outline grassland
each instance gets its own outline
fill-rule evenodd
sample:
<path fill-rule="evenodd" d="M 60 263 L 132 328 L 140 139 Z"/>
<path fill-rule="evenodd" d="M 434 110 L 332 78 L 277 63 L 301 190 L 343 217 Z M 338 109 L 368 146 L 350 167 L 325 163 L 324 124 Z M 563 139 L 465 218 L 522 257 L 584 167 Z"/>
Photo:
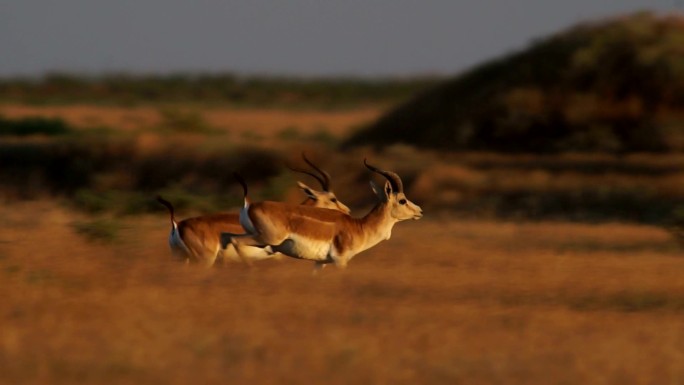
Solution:
<path fill-rule="evenodd" d="M 0 79 L 0 384 L 443 384 L 684 384 L 684 165 L 681 110 L 682 104 L 682 18 L 637 14 L 623 19 L 577 27 L 438 85 L 441 79 L 365 80 L 248 79 L 229 75 L 111 76 L 92 78 L 56 74 L 40 79 Z M 328 268 L 313 277 L 311 263 L 290 259 L 245 265 L 227 264 L 208 269 L 172 262 L 168 248 L 169 214 L 152 199 L 160 193 L 175 204 L 179 218 L 238 207 L 241 193 L 230 176 L 236 169 L 248 178 L 253 199 L 302 200 L 285 162 L 298 163 L 304 150 L 331 174 L 336 195 L 360 216 L 373 204 L 368 172 L 360 164 L 364 157 L 401 175 L 409 198 L 424 208 L 424 219 L 396 224 L 391 239 L 355 257 L 345 271 Z M 379 127 L 362 146 L 341 147 L 375 121 Z"/>
<path fill-rule="evenodd" d="M 14 136 L 0 133 L 1 195 L 9 199 L 57 197 L 89 212 L 113 211 L 127 214 L 158 211 L 159 206 L 149 198 L 159 193 L 169 197 L 180 207 L 191 209 L 198 213 L 229 208 L 239 203 L 239 190 L 230 176 L 235 169 L 249 176 L 257 198 L 299 200 L 292 174 L 284 164 L 300 162 L 300 152 L 307 151 L 334 175 L 334 184 L 359 187 L 340 192 L 346 201 L 357 208 L 369 205 L 364 185 L 368 176 L 358 162 L 366 156 L 400 173 L 413 199 L 435 212 L 445 212 L 472 217 L 598 221 L 620 220 L 665 225 L 681 221 L 684 216 L 684 160 L 680 153 L 621 154 L 569 153 L 555 155 L 464 152 L 448 154 L 401 145 L 392 146 L 379 151 L 366 147 L 339 150 L 337 145 L 358 128 L 377 118 L 385 110 L 377 106 L 366 106 L 347 111 L 252 109 L 230 107 L 147 104 L 134 107 L 84 105 L 64 106 L 33 106 L 6 104 L 0 106 L 0 114 L 7 121 L 21 121 L 9 133 L 26 126 L 50 135 Z M 35 125 L 33 117 L 45 119 Z"/>
<path fill-rule="evenodd" d="M 0 171 L 4 185 L 0 192 L 0 382 L 15 384 L 301 383 L 428 384 L 657 384 L 680 383 L 684 377 L 684 261 L 678 241 L 661 225 L 682 198 L 682 160 L 680 155 L 509 155 L 474 153 L 446 155 L 398 145 L 377 153 L 366 147 L 340 152 L 312 135 L 325 130 L 334 143 L 383 112 L 376 106 L 340 111 L 181 106 L 171 110 L 158 106 L 33 106 L 2 104 L 0 114 L 13 119 L 37 116 L 63 119 L 74 131 L 64 137 L 0 138 L 4 150 L 20 146 L 34 155 L 32 173 L 27 158 Z M 233 183 L 217 174 L 247 158 L 233 154 L 247 143 L 257 143 L 252 155 L 276 154 L 267 162 L 296 161 L 305 148 L 331 173 L 336 193 L 361 216 L 372 200 L 360 159 L 366 156 L 404 176 L 409 196 L 427 210 L 423 220 L 397 224 L 391 239 L 354 258 L 346 272 L 330 268 L 313 277 L 311 264 L 296 260 L 268 261 L 249 267 L 233 263 L 207 270 L 170 261 L 167 242 L 168 216 L 162 207 L 146 205 L 156 192 L 174 192 L 181 217 L 239 204 Z M 301 199 L 292 187 L 295 178 L 279 165 L 265 180 L 254 180 L 255 195 L 294 201 Z M 49 186 L 64 186 L 66 176 L 54 163 L 75 157 L 89 165 L 76 189 L 49 190 Z M 143 208 L 120 208 L 128 192 L 144 197 Z"/>
<path fill-rule="evenodd" d="M 167 223 L 163 215 L 116 219 L 118 230 L 112 240 L 90 241 L 71 224 L 90 219 L 45 200 L 0 207 L 0 293 L 0 382 L 16 384 L 77 383 L 119 384 L 169 383 L 346 383 L 591 384 L 627 384 L 678 383 L 684 375 L 684 282 L 684 261 L 678 247 L 664 230 L 651 226 L 608 223 L 597 225 L 556 222 L 516 222 L 426 219 L 397 225 L 391 240 L 354 258 L 347 271 L 328 269 L 313 277 L 310 264 L 295 260 L 269 261 L 250 267 L 234 264 L 208 270 L 170 262 L 166 245 Z"/>
<path fill-rule="evenodd" d="M 59 119 L 85 132 L 92 129 L 113 128 L 119 133 L 143 133 L 154 128 L 159 128 L 190 133 L 195 129 L 202 128 L 213 133 L 229 135 L 230 140 L 240 142 L 254 141 L 256 136 L 259 142 L 271 142 L 284 138 L 311 135 L 323 131 L 335 138 L 340 138 L 348 135 L 350 130 L 376 118 L 385 110 L 381 107 L 365 105 L 355 109 L 339 111 L 326 111 L 311 109 L 297 110 L 219 106 L 190 106 L 186 104 L 154 105 L 141 105 L 132 107 L 106 106 L 87 104 L 44 106 L 6 103 L 0 105 L 0 115 L 12 119 L 19 119 L 36 116 Z M 186 123 L 181 127 L 177 127 L 178 123 Z"/>

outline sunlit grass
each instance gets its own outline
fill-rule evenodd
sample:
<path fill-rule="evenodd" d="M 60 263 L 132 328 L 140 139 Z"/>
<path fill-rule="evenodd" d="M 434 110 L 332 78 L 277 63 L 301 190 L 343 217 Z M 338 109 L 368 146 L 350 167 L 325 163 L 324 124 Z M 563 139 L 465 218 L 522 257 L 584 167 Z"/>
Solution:
<path fill-rule="evenodd" d="M 426 218 L 396 225 L 391 239 L 355 257 L 345 271 L 330 267 L 314 278 L 311 263 L 290 259 L 257 263 L 251 268 L 235 263 L 212 269 L 172 262 L 167 248 L 168 216 L 119 217 L 116 238 L 110 242 L 88 242 L 72 222 L 94 225 L 99 220 L 45 201 L 0 207 L 0 241 L 0 290 L 3 294 L 0 310 L 0 381 L 10 383 L 60 383 L 78 381 L 103 383 L 182 383 L 269 382 L 386 383 L 503 382 L 515 384 L 582 383 L 617 383 L 629 377 L 631 383 L 668 383 L 682 375 L 684 294 L 682 253 L 668 233 L 656 227 L 620 223 L 588 224 L 557 222 L 501 222 Z"/>

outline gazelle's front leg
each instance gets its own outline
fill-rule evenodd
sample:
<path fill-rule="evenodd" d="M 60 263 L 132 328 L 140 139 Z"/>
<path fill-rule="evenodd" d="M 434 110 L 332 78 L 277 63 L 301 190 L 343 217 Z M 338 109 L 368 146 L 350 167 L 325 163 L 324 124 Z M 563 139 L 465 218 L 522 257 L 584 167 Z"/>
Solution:
<path fill-rule="evenodd" d="M 256 254 L 260 257 L 256 259 L 264 259 L 262 255 L 269 255 L 273 254 L 272 248 L 268 245 L 266 245 L 259 241 L 253 236 L 249 234 L 241 234 L 239 235 L 230 235 L 230 242 L 236 251 L 241 260 L 249 265 L 254 259 L 254 249 L 260 251 Z M 227 234 L 222 232 L 222 239 L 224 234 Z"/>
<path fill-rule="evenodd" d="M 348 263 L 349 259 L 347 255 L 334 255 L 336 254 L 330 252 L 329 257 L 333 262 L 337 268 L 344 269 L 346 268 Z"/>

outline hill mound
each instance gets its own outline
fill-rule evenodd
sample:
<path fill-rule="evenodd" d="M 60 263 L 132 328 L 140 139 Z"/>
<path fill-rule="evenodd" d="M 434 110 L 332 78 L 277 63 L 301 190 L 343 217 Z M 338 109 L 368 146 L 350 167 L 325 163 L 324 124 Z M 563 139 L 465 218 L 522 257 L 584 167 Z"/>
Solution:
<path fill-rule="evenodd" d="M 592 152 L 684 151 L 684 116 L 681 109 L 684 105 L 684 17 L 638 13 L 631 15 L 580 25 L 532 44 L 530 48 L 484 64 L 428 90 L 398 107 L 349 139 L 344 146 L 367 144 L 381 147 L 395 143 L 405 143 L 427 148 L 450 150 L 550 153 L 571 151 Z"/>

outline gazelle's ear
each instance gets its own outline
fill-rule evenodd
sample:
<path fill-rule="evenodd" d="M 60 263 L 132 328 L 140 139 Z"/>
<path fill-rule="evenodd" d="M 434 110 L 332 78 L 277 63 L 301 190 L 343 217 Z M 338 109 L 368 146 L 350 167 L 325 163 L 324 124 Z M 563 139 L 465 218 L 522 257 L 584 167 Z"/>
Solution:
<path fill-rule="evenodd" d="M 389 199 L 389 198 L 393 191 L 391 185 L 392 184 L 388 181 L 386 181 L 385 184 L 384 189 L 386 197 Z"/>
<path fill-rule="evenodd" d="M 380 201 L 381 202 L 385 202 L 389 199 L 388 198 L 389 195 L 386 194 L 384 189 L 380 189 L 378 185 L 372 180 L 370 180 L 371 189 Z M 390 189 L 391 191 L 391 186 Z"/>
<path fill-rule="evenodd" d="M 305 195 L 311 199 L 316 200 L 318 200 L 317 192 L 299 180 L 297 183 L 298 183 L 299 188 L 303 191 Z"/>

